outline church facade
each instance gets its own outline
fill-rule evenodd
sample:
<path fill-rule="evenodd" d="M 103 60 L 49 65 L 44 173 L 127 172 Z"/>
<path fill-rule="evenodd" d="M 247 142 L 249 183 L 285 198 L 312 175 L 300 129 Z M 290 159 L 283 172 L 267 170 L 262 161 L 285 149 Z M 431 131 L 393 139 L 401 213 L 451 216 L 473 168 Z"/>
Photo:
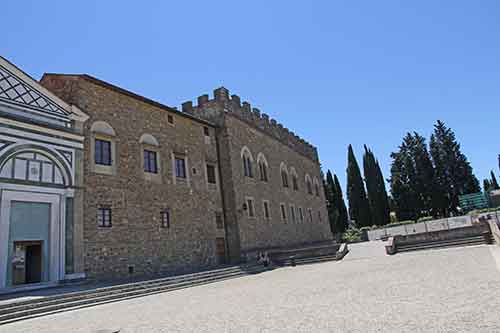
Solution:
<path fill-rule="evenodd" d="M 45 74 L 38 83 L 5 59 L 0 58 L 0 289 L 49 284 L 76 278 L 120 278 L 137 275 L 146 276 L 211 267 L 227 263 L 237 263 L 262 250 L 310 244 L 331 239 L 318 156 L 315 148 L 267 116 L 222 88 L 215 89 L 213 100 L 206 95 L 199 97 L 196 107 L 192 102 L 184 103 L 181 111 L 87 75 Z"/>

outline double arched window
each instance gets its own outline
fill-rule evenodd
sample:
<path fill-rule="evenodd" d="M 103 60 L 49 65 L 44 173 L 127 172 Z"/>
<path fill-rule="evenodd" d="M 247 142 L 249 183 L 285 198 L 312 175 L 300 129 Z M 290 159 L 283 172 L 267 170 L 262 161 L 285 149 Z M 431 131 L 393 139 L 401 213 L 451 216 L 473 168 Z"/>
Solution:
<path fill-rule="evenodd" d="M 241 153 L 241 157 L 243 164 L 244 177 L 245 176 L 251 178 L 253 178 L 253 158 L 249 149 L 246 146 L 242 148 Z"/>
<path fill-rule="evenodd" d="M 259 153 L 257 157 L 257 164 L 258 162 L 260 180 L 266 182 L 268 181 L 268 165 L 267 161 L 265 157 L 262 153 Z"/>
<path fill-rule="evenodd" d="M 283 161 L 280 165 L 280 172 L 281 176 L 282 184 L 283 187 L 287 188 L 289 187 L 288 176 L 288 171 L 285 163 Z"/>

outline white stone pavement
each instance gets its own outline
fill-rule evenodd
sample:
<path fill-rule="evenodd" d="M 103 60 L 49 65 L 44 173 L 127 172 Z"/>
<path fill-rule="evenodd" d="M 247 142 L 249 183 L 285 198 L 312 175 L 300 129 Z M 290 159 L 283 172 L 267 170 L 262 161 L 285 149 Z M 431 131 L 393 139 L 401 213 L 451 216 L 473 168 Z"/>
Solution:
<path fill-rule="evenodd" d="M 386 256 L 380 250 L 383 242 L 352 245 L 350 254 L 343 261 L 284 268 L 252 276 L 156 295 L 82 309 L 0 326 L 0 332 L 96 332 L 100 330 L 121 328 L 121 332 L 485 332 L 500 332 L 500 248 L 487 245 L 415 252 Z"/>

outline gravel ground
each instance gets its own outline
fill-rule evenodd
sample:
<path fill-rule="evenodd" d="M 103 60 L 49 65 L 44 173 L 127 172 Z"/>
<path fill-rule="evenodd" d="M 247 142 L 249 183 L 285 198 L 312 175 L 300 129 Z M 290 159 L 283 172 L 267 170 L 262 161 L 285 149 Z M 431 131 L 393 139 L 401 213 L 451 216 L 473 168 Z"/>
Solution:
<path fill-rule="evenodd" d="M 500 317 L 498 311 L 500 303 L 500 247 L 479 246 L 415 252 L 386 257 L 380 250 L 383 243 L 355 244 L 344 261 L 277 269 L 273 271 L 223 282 L 77 310 L 0 326 L 0 332 L 95 332 L 120 329 L 124 332 L 500 332 Z"/>

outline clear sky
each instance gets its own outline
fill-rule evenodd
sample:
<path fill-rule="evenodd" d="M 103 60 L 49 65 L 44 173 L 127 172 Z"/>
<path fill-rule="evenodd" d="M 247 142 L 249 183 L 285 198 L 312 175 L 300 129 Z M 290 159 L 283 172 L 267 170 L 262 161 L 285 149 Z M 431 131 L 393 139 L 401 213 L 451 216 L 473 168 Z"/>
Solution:
<path fill-rule="evenodd" d="M 479 179 L 486 178 L 492 169 L 498 174 L 497 156 L 500 152 L 500 1 L 466 1 L 187 1 L 32 1 L 2 0 L 0 53 L 37 79 L 45 72 L 87 73 L 171 106 L 176 106 L 223 85 L 318 147 L 323 168 L 333 170 L 345 185 L 347 146 L 351 142 L 361 164 L 363 143 L 369 145 L 380 161 L 385 178 L 389 176 L 390 152 L 395 151 L 406 131 L 416 131 L 428 138 L 437 119 L 441 119 L 454 130 Z"/>

